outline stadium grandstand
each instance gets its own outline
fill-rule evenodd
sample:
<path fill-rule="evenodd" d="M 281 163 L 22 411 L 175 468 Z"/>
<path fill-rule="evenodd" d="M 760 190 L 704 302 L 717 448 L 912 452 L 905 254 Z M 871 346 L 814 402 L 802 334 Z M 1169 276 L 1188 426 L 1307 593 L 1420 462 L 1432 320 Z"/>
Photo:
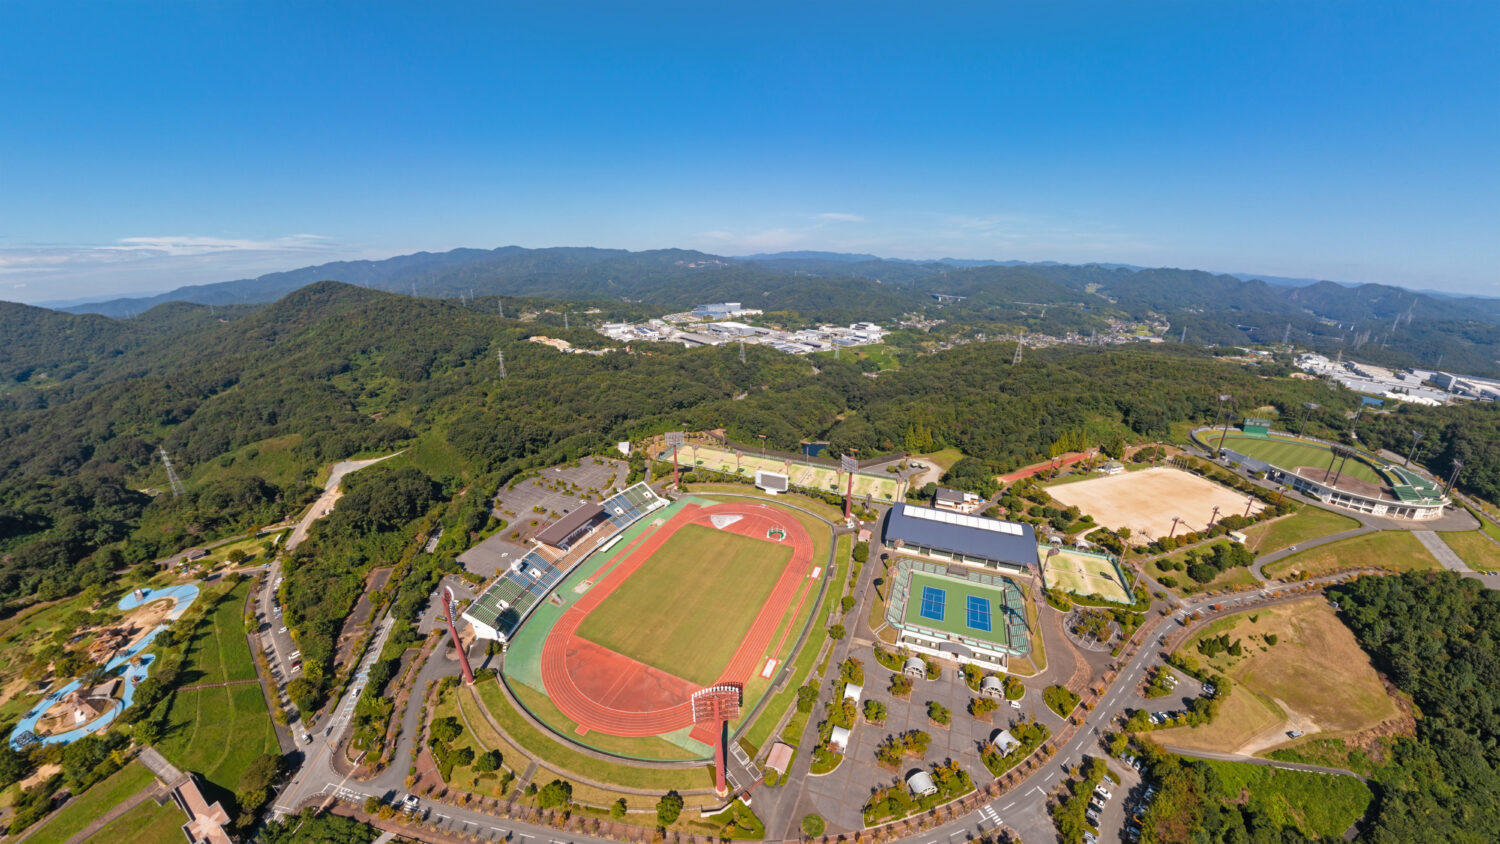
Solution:
<path fill-rule="evenodd" d="M 534 607 L 578 564 L 596 550 L 609 542 L 627 527 L 647 514 L 668 504 L 655 494 L 645 482 L 640 482 L 598 503 L 579 508 L 537 535 L 538 545 L 518 560 L 486 588 L 462 614 L 479 638 L 506 642 Z"/>
<path fill-rule="evenodd" d="M 1006 576 L 965 568 L 950 567 L 932 562 L 903 557 L 896 560 L 891 599 L 886 612 L 886 622 L 898 632 L 897 644 L 917 652 L 1006 672 L 1010 657 L 1025 657 L 1031 652 L 1029 632 L 1025 618 L 1025 598 L 1020 588 Z"/>
<path fill-rule="evenodd" d="M 935 559 L 1021 572 L 1030 572 L 1037 567 L 1037 541 L 1031 525 L 898 502 L 887 514 L 883 534 L 884 544 L 909 554 L 915 554 Z"/>

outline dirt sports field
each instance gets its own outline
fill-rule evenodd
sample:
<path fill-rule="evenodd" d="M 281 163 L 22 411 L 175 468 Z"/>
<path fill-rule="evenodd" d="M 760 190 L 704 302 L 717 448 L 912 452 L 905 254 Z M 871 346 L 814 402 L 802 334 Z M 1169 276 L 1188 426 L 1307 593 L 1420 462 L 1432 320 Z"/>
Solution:
<path fill-rule="evenodd" d="M 1132 542 L 1144 543 L 1167 534 L 1172 530 L 1174 517 L 1181 517 L 1176 533 L 1204 530 L 1207 526 L 1216 505 L 1221 509 L 1219 515 L 1245 514 L 1248 496 L 1186 472 L 1172 468 L 1156 467 L 1139 471 L 1097 478 L 1048 488 L 1049 494 L 1064 506 L 1077 506 L 1101 524 L 1115 529 L 1128 528 L 1133 532 Z M 1260 501 L 1252 501 L 1249 512 L 1253 515 L 1265 506 Z"/>
<path fill-rule="evenodd" d="M 813 544 L 805 526 L 785 512 L 756 502 L 707 505 L 687 504 L 656 530 L 635 535 L 609 568 L 556 621 L 542 646 L 539 673 L 550 701 L 585 733 L 591 730 L 618 736 L 656 736 L 693 726 L 690 695 L 699 688 L 717 683 L 746 683 L 762 669 L 767 655 L 781 652 L 794 630 L 783 619 L 797 614 L 809 591 L 803 588 L 812 567 Z M 699 736 L 693 738 L 711 742 L 711 731 Z"/>
<path fill-rule="evenodd" d="M 1107 600 L 1128 604 L 1132 602 L 1125 585 L 1121 583 L 1113 566 L 1108 560 L 1095 556 L 1067 550 L 1063 550 L 1047 559 L 1045 581 L 1047 587 L 1083 595 L 1096 595 Z"/>

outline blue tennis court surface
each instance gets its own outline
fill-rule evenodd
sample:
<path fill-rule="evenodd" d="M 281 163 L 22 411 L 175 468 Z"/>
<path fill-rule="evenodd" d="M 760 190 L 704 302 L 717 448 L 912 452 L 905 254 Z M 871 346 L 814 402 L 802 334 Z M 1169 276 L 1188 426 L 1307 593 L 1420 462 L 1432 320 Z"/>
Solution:
<path fill-rule="evenodd" d="M 943 589 L 930 586 L 923 586 L 920 611 L 921 616 L 928 619 L 939 621 L 945 620 L 945 613 L 946 593 Z"/>
<path fill-rule="evenodd" d="M 991 607 L 989 599 L 969 594 L 966 598 L 967 604 L 966 608 L 967 612 L 966 624 L 973 629 L 988 632 L 992 631 L 991 620 Z"/>

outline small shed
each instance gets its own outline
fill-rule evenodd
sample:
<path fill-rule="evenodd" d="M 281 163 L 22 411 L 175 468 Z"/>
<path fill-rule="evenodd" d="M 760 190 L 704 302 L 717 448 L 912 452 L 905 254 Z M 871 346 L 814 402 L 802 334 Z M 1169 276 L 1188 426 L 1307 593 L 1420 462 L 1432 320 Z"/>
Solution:
<path fill-rule="evenodd" d="M 986 696 L 996 698 L 1004 698 L 1004 687 L 1003 683 L 999 677 L 992 674 L 982 677 L 980 684 L 980 693 Z"/>
<path fill-rule="evenodd" d="M 831 732 L 829 742 L 830 749 L 840 753 L 845 753 L 850 744 L 851 732 L 848 728 L 837 726 L 833 726 Z"/>
<path fill-rule="evenodd" d="M 852 699 L 856 705 L 860 703 L 862 696 L 862 686 L 854 683 L 846 683 L 844 690 L 844 697 L 847 699 Z"/>
<path fill-rule="evenodd" d="M 919 770 L 911 774 L 907 779 L 907 784 L 913 795 L 917 797 L 923 797 L 935 794 L 938 789 L 929 772 Z"/>
<path fill-rule="evenodd" d="M 776 742 L 766 760 L 766 767 L 781 774 L 785 774 L 795 751 L 791 746 L 783 742 Z"/>
<path fill-rule="evenodd" d="M 1107 462 L 1102 466 L 1101 471 L 1106 475 L 1117 475 L 1123 473 L 1125 469 L 1124 465 L 1118 461 L 1111 460 Z"/>
<path fill-rule="evenodd" d="M 1008 730 L 1002 729 L 994 732 L 991 737 L 990 741 L 1002 755 L 1008 754 L 1016 748 L 1020 747 L 1020 743 Z"/>
<path fill-rule="evenodd" d="M 922 658 L 915 656 L 909 656 L 905 661 L 903 667 L 903 674 L 918 678 L 925 678 L 927 673 L 926 668 L 926 663 Z"/>

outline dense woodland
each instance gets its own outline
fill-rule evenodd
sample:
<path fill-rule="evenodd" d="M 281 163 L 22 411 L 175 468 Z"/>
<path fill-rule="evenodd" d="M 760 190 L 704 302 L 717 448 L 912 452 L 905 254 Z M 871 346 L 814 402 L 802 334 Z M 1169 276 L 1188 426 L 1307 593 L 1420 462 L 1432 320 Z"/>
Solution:
<path fill-rule="evenodd" d="M 1284 378 L 1286 361 L 1250 365 L 1217 359 L 1204 350 L 1179 345 L 1034 349 L 1015 367 L 1012 343 L 971 343 L 940 351 L 920 333 L 902 332 L 891 346 L 902 365 L 876 374 L 869 360 L 793 357 L 765 348 L 708 348 L 645 344 L 599 356 L 563 354 L 525 338 L 544 333 L 596 349 L 611 345 L 577 319 L 564 329 L 561 303 L 512 301 L 501 319 L 497 300 L 421 300 L 335 283 L 319 283 L 262 308 L 218 310 L 180 304 L 125 322 L 30 311 L 7 332 L 21 348 L 47 348 L 34 334 L 55 334 L 68 319 L 96 341 L 87 360 L 0 391 L 0 600 L 60 595 L 178 549 L 290 516 L 311 500 L 320 468 L 340 458 L 409 449 L 397 463 L 422 469 L 448 495 L 471 484 L 486 494 L 523 469 L 576 457 L 672 428 L 726 429 L 732 439 L 794 451 L 803 440 L 827 440 L 834 453 L 878 454 L 955 447 L 972 456 L 953 473 L 956 485 L 985 489 L 992 475 L 1081 443 L 1164 440 L 1184 423 L 1213 421 L 1220 391 L 1244 414 L 1272 405 L 1295 417 L 1306 400 L 1320 404 L 1309 431 L 1343 437 L 1358 399 L 1320 382 Z M 1466 461 L 1460 487 L 1500 500 L 1500 414 L 1494 406 L 1464 406 L 1363 414 L 1359 431 L 1365 443 L 1405 451 L 1413 424 L 1426 431 L 1417 459 L 1444 476 L 1456 456 Z M 188 483 L 185 496 L 170 496 L 157 450 L 165 446 Z M 494 355 L 504 349 L 510 377 L 499 379 Z M 484 514 L 473 507 L 464 520 L 482 524 Z"/>

